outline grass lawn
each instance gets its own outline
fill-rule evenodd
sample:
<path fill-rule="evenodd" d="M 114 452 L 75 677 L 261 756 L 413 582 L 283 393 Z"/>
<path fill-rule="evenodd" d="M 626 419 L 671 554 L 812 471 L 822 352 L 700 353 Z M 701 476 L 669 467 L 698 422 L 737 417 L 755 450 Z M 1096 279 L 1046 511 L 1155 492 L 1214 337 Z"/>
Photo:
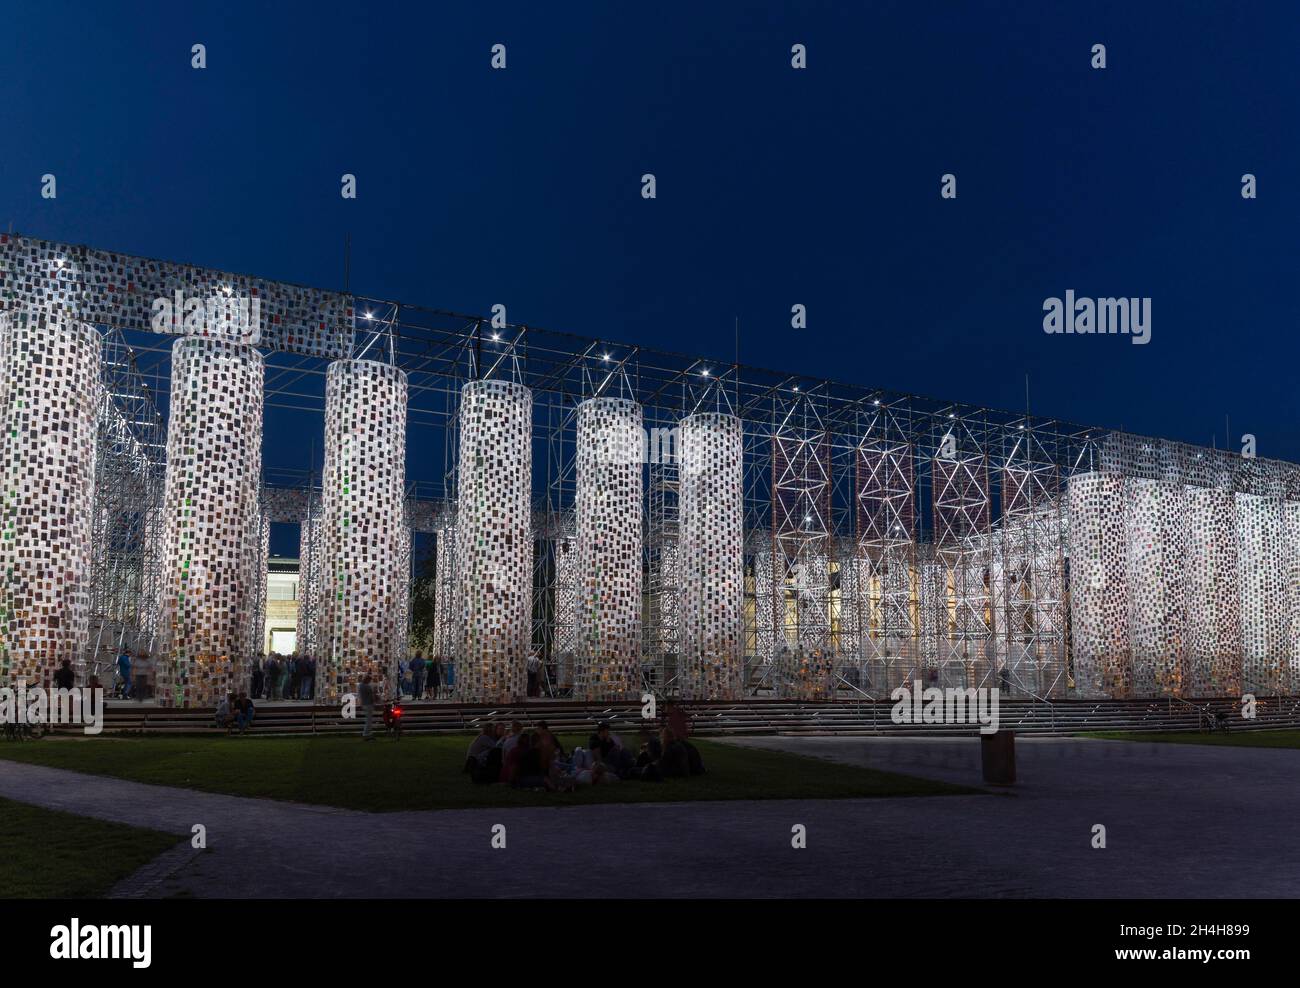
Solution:
<path fill-rule="evenodd" d="M 90 898 L 105 894 L 115 883 L 179 842 L 179 836 L 0 799 L 0 898 Z"/>
<path fill-rule="evenodd" d="M 1160 733 L 1122 732 L 1092 732 L 1082 736 L 1114 740 L 1141 741 L 1248 747 L 1287 748 L 1300 748 L 1300 730 L 1292 729 L 1277 730 L 1247 731 L 1224 733 L 1184 732 Z"/>
<path fill-rule="evenodd" d="M 408 735 L 398 742 L 384 739 L 365 744 L 357 737 L 250 737 L 167 736 L 71 738 L 0 744 L 2 758 L 168 786 L 374 811 L 419 810 L 489 806 L 559 806 L 609 802 L 663 802 L 667 801 L 937 795 L 983 791 L 785 753 L 757 750 L 702 740 L 696 741 L 708 772 L 704 776 L 653 783 L 628 782 L 584 788 L 572 793 L 538 792 L 472 784 L 461 772 L 470 736 Z M 566 748 L 586 740 L 566 736 Z"/>

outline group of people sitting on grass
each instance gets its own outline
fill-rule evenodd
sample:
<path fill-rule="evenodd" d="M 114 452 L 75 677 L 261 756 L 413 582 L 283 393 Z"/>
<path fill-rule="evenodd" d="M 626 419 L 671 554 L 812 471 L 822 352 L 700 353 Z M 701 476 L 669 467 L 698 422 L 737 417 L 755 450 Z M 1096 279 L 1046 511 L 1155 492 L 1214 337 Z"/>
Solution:
<path fill-rule="evenodd" d="M 215 713 L 216 727 L 225 729 L 228 735 L 236 730 L 242 735 L 251 727 L 255 714 L 255 707 L 247 692 L 241 692 L 237 695 L 233 691 L 218 704 Z"/>
<path fill-rule="evenodd" d="M 520 721 L 512 721 L 508 734 L 503 722 L 484 721 L 479 735 L 471 742 L 463 771 L 479 784 L 501 783 L 518 788 L 571 791 L 579 787 L 636 780 L 653 781 L 704 774 L 705 769 L 698 748 L 665 725 L 657 735 L 643 729 L 639 751 L 635 756 L 605 722 L 600 722 L 586 745 L 568 753 L 544 720 L 528 731 Z"/>

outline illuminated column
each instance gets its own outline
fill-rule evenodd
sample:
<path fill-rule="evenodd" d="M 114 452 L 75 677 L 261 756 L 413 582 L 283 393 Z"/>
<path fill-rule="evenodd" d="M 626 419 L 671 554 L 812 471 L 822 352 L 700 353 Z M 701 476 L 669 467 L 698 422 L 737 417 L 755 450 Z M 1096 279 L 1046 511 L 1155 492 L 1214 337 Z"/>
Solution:
<path fill-rule="evenodd" d="M 58 309 L 50 314 L 21 310 L 0 313 L 0 469 L 3 485 L 0 518 L 0 686 L 51 684 L 51 676 L 65 658 L 78 664 L 88 636 L 97 419 L 100 400 L 100 337 L 90 325 L 77 321 Z"/>
<path fill-rule="evenodd" d="M 525 386 L 504 380 L 481 380 L 468 383 L 463 390 L 459 418 L 458 498 L 456 530 L 460 621 L 455 668 L 458 694 L 471 701 L 507 702 L 525 695 L 525 667 L 531 636 L 532 547 L 531 528 L 531 456 L 532 394 Z"/>
<path fill-rule="evenodd" d="M 405 648 L 406 628 L 403 601 L 409 573 L 402 565 L 406 529 L 404 468 L 407 401 L 407 374 L 390 364 L 366 360 L 338 360 L 329 365 L 326 384 L 325 449 L 322 485 L 322 528 L 319 669 L 324 668 L 322 697 L 329 700 L 357 691 L 365 674 L 371 674 L 378 689 L 385 689 Z"/>
<path fill-rule="evenodd" d="M 255 562 L 260 554 L 260 482 L 264 372 L 262 355 L 253 347 L 212 339 L 185 336 L 173 344 L 163 517 L 161 634 L 165 643 L 158 666 L 158 699 L 164 705 L 199 706 L 216 704 L 224 694 L 243 685 L 249 635 L 258 602 L 258 579 Z"/>
<path fill-rule="evenodd" d="M 1087 471 L 1070 477 L 1068 483 L 1070 586 L 1075 687 L 1084 694 L 1101 692 L 1118 697 L 1129 696 L 1132 687 L 1129 648 L 1126 572 L 1125 481 L 1121 475 Z"/>
<path fill-rule="evenodd" d="M 1284 547 L 1284 573 L 1285 615 L 1288 632 L 1285 648 L 1281 657 L 1282 667 L 1280 675 L 1279 691 L 1293 696 L 1300 687 L 1300 501 L 1284 501 L 1282 505 L 1285 542 Z"/>
<path fill-rule="evenodd" d="M 576 428 L 576 521 L 579 585 L 575 622 L 578 648 L 574 696 L 591 700 L 613 700 L 639 696 L 642 592 L 642 415 L 640 405 L 622 398 L 595 398 L 578 405 Z"/>
<path fill-rule="evenodd" d="M 1126 499 L 1128 618 L 1134 684 L 1137 695 L 1179 694 L 1183 693 L 1186 623 L 1186 604 L 1184 570 L 1186 550 L 1186 506 L 1181 485 L 1152 480 L 1130 479 L 1127 484 Z"/>
<path fill-rule="evenodd" d="M 1242 631 L 1242 690 L 1249 692 L 1273 693 L 1286 690 L 1282 674 L 1287 662 L 1287 589 L 1284 584 L 1282 506 L 1279 498 L 1236 492 L 1234 499 Z"/>
<path fill-rule="evenodd" d="M 453 509 L 441 515 L 436 528 L 435 541 L 434 646 L 434 654 L 445 664 L 453 658 L 456 648 L 458 615 L 456 607 L 455 553 L 456 547 L 455 513 Z"/>
<path fill-rule="evenodd" d="M 398 532 L 398 567 L 396 591 L 397 597 L 395 640 L 395 653 L 389 671 L 395 689 L 398 670 L 397 663 L 409 659 L 409 652 L 411 620 L 411 584 L 412 530 L 404 521 Z"/>
<path fill-rule="evenodd" d="M 680 517 L 681 647 L 678 668 L 679 693 L 687 699 L 738 699 L 743 688 L 742 646 L 744 581 L 743 564 L 743 433 L 740 419 L 720 413 L 703 413 L 687 417 L 681 421 Z"/>
<path fill-rule="evenodd" d="M 247 662 L 265 652 L 267 648 L 266 633 L 266 622 L 269 561 L 270 557 L 269 546 L 271 523 L 269 514 L 264 508 L 259 514 L 257 535 L 253 547 L 253 563 L 255 579 L 255 600 L 252 618 L 249 625 L 247 645 L 243 651 L 243 657 Z"/>
<path fill-rule="evenodd" d="M 755 656 L 764 666 L 772 662 L 776 653 L 776 629 L 777 625 L 773 554 L 773 540 L 769 530 L 757 530 L 750 533 L 753 546 L 754 572 Z"/>
<path fill-rule="evenodd" d="M 572 688 L 575 684 L 575 670 L 577 647 L 576 621 L 578 608 L 579 578 L 579 562 L 573 518 L 565 518 L 554 541 L 555 576 L 554 597 L 555 627 L 554 635 L 558 685 L 562 688 Z"/>
<path fill-rule="evenodd" d="M 309 505 L 307 517 L 301 521 L 299 560 L 299 595 L 296 628 L 296 639 L 300 653 L 312 656 L 319 656 L 319 618 L 321 587 L 321 516 L 319 504 L 314 501 Z"/>
<path fill-rule="evenodd" d="M 1185 491 L 1188 513 L 1188 538 L 1186 562 L 1187 596 L 1187 693 L 1194 696 L 1209 697 L 1240 694 L 1242 646 L 1238 559 L 1234 523 L 1234 501 L 1232 492 L 1224 489 L 1187 486 Z"/>

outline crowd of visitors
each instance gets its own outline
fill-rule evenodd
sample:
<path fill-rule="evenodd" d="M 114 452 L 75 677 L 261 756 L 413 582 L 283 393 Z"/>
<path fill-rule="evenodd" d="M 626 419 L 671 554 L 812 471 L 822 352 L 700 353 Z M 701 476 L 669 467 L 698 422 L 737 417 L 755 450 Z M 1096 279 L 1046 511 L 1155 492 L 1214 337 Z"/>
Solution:
<path fill-rule="evenodd" d="M 703 760 L 697 748 L 666 724 L 656 733 L 643 729 L 638 752 L 634 755 L 604 721 L 599 723 L 584 747 L 576 747 L 568 753 L 544 720 L 528 731 L 520 721 L 512 721 L 508 730 L 503 722 L 484 721 L 478 736 L 470 743 L 463 771 L 477 784 L 499 783 L 521 788 L 569 791 L 579 787 L 633 781 L 659 782 L 665 779 L 704 774 Z"/>
<path fill-rule="evenodd" d="M 418 650 L 411 659 L 399 661 L 398 680 L 402 695 L 417 699 L 440 699 L 454 697 L 455 683 L 454 663 L 440 656 L 434 656 L 426 659 Z"/>
<path fill-rule="evenodd" d="M 254 658 L 250 670 L 249 693 L 253 698 L 269 700 L 313 700 L 316 694 L 317 659 L 309 655 L 282 655 L 274 652 L 267 656 Z M 398 666 L 398 679 L 401 695 L 413 699 L 438 699 L 453 697 L 455 688 L 455 672 L 453 663 L 440 657 L 425 658 L 420 651 L 410 659 L 401 661 Z"/>
<path fill-rule="evenodd" d="M 252 696 L 268 700 L 314 699 L 315 694 L 316 658 L 304 655 L 283 655 L 273 652 L 268 656 L 254 658 L 250 672 L 250 691 Z"/>

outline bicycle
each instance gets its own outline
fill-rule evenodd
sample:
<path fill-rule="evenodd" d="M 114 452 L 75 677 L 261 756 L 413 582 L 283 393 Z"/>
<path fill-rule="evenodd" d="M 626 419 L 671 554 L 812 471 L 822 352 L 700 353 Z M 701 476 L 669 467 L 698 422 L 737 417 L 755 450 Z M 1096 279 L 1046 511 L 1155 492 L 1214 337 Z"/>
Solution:
<path fill-rule="evenodd" d="M 382 717 L 386 732 L 396 740 L 400 740 L 402 728 L 403 711 L 399 697 L 384 706 Z"/>

